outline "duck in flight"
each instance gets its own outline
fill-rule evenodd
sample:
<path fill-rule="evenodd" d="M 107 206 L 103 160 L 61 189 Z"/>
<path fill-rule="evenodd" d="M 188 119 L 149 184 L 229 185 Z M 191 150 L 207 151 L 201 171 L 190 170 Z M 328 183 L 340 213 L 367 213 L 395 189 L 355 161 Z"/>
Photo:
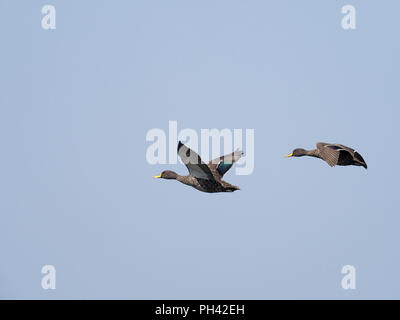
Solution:
<path fill-rule="evenodd" d="M 209 193 L 224 192 L 232 192 L 240 189 L 236 186 L 232 185 L 222 180 L 222 177 L 243 154 L 243 152 L 238 149 L 230 154 L 225 155 L 210 161 L 208 164 L 204 163 L 198 154 L 179 141 L 177 150 L 178 154 L 189 171 L 189 175 L 186 176 L 182 176 L 172 171 L 163 171 L 160 175 L 154 176 L 154 178 L 173 179 L 177 180 L 182 183 L 193 187 L 198 190 Z"/>
<path fill-rule="evenodd" d="M 295 149 L 292 153 L 285 156 L 288 157 L 293 157 L 310 156 L 319 158 L 325 161 L 332 167 L 336 165 L 343 166 L 353 165 L 356 166 L 362 166 L 367 170 L 367 165 L 362 156 L 358 152 L 353 149 L 340 144 L 335 144 L 323 143 L 321 142 L 316 144 L 317 148 L 312 150 L 307 150 L 300 148 Z"/>

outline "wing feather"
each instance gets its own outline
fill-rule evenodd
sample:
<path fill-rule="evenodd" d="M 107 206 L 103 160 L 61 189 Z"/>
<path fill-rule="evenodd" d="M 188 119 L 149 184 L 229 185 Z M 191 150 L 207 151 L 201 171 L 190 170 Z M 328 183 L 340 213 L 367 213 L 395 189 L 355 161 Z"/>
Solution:
<path fill-rule="evenodd" d="M 187 168 L 190 174 L 191 175 L 197 178 L 212 180 L 215 180 L 213 175 L 209 167 L 203 162 L 198 154 L 189 148 L 180 141 L 179 140 L 178 147 L 178 154 Z"/>
<path fill-rule="evenodd" d="M 319 142 L 321 143 L 317 143 L 317 148 L 322 159 L 326 161 L 330 166 L 341 165 L 361 165 L 367 168 L 367 166 L 364 160 L 360 154 L 353 149 L 349 147 L 339 144 L 333 144 L 325 143 Z"/>
<path fill-rule="evenodd" d="M 340 147 L 326 143 L 319 142 L 318 144 L 317 142 L 317 148 L 322 159 L 328 163 L 328 165 L 332 167 L 336 165 L 339 159 L 339 154 L 338 149 L 340 149 Z"/>
<path fill-rule="evenodd" d="M 208 166 L 210 167 L 212 171 L 216 172 L 220 175 L 221 179 L 225 173 L 232 167 L 234 163 L 240 159 L 243 154 L 243 152 L 239 149 L 238 149 L 233 152 L 215 159 L 209 162 Z"/>

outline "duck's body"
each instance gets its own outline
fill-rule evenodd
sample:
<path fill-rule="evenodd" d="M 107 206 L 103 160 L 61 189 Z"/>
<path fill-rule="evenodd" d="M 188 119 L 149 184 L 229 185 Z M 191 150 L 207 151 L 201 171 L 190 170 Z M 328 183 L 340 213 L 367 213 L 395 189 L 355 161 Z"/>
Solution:
<path fill-rule="evenodd" d="M 230 184 L 222 180 L 212 180 L 199 178 L 195 178 L 194 176 L 189 175 L 187 176 L 178 176 L 176 180 L 177 180 L 184 184 L 191 186 L 200 191 L 211 193 L 222 192 L 232 192 L 239 189 L 238 187 Z"/>
<path fill-rule="evenodd" d="M 291 154 L 286 156 L 289 157 L 296 156 L 294 157 L 309 156 L 316 157 L 321 159 L 328 163 L 332 167 L 336 165 L 343 166 L 353 165 L 356 166 L 362 166 L 367 170 L 367 165 L 362 156 L 358 152 L 353 149 L 348 147 L 341 144 L 333 144 L 320 142 L 316 144 L 317 148 L 312 150 L 307 150 L 299 148 L 294 150 Z"/>
<path fill-rule="evenodd" d="M 232 192 L 240 189 L 236 186 L 232 185 L 227 182 L 222 180 L 223 176 L 241 156 L 243 154 L 239 149 L 232 153 L 213 160 L 206 164 L 201 160 L 199 155 L 179 141 L 178 146 L 178 154 L 189 171 L 189 175 L 185 176 L 182 176 L 172 171 L 164 171 L 159 176 L 155 176 L 155 178 L 173 179 L 201 191 L 209 193 L 224 192 Z"/>

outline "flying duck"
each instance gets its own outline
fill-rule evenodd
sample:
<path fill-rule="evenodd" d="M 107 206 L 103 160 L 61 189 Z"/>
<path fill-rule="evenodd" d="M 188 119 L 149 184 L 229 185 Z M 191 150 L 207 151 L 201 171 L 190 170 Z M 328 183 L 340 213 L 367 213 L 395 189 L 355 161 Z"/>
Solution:
<path fill-rule="evenodd" d="M 193 187 L 198 190 L 209 193 L 224 192 L 232 192 L 240 189 L 238 187 L 230 184 L 222 180 L 222 177 L 243 154 L 243 152 L 238 149 L 230 154 L 225 155 L 210 161 L 208 164 L 204 163 L 198 154 L 179 141 L 177 150 L 178 154 L 189 171 L 189 175 L 185 176 L 182 176 L 170 170 L 163 171 L 160 175 L 154 176 L 154 178 L 173 179 L 177 180 L 182 183 Z"/>
<path fill-rule="evenodd" d="M 294 149 L 292 153 L 285 156 L 288 157 L 293 157 L 310 156 L 319 158 L 325 161 L 332 167 L 336 165 L 343 166 L 353 165 L 356 166 L 362 166 L 367 170 L 367 165 L 362 156 L 358 152 L 353 149 L 343 145 L 339 144 L 335 144 L 325 143 L 320 142 L 316 144 L 317 148 L 312 150 L 307 150 L 300 148 Z"/>

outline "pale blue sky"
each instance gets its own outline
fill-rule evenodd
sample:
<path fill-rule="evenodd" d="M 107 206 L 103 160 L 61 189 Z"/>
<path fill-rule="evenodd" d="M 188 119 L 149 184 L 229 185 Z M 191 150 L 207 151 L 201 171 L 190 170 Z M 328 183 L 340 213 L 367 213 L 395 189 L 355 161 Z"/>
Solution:
<path fill-rule="evenodd" d="M 213 299 L 326 298 L 341 299 L 364 298 L 400 298 L 400 282 L 398 180 L 400 100 L 398 86 L 400 46 L 398 39 L 400 5 L 398 1 L 280 0 L 160 1 L 22 1 L 0 0 L 0 148 L 0 298 L 73 299 L 119 298 L 124 299 Z M 226 180 L 241 187 L 239 192 L 225 194 L 205 194 L 173 181 L 156 180 L 151 177 L 166 169 L 187 173 L 183 165 L 149 165 L 146 161 L 146 132 L 152 128 L 168 129 L 168 120 L 177 120 L 179 128 L 255 128 L 255 172 L 249 176 L 236 176 L 233 171 L 226 175 Z M 370 165 L 368 171 L 358 167 L 330 167 L 322 161 L 314 159 L 287 159 L 283 156 L 296 147 L 313 148 L 317 141 L 341 143 L 356 148 Z M 345 31 L 340 27 L 341 6 L 354 3 L 357 10 L 357 30 Z M 347 292 L 341 288 L 341 267 L 348 264 L 355 265 L 357 272 L 357 290 Z M 55 5 L 57 12 L 57 30 L 41 30 L 41 7 L 46 4 Z M 57 269 L 57 290 L 41 289 L 41 267 L 48 263 Z"/>

